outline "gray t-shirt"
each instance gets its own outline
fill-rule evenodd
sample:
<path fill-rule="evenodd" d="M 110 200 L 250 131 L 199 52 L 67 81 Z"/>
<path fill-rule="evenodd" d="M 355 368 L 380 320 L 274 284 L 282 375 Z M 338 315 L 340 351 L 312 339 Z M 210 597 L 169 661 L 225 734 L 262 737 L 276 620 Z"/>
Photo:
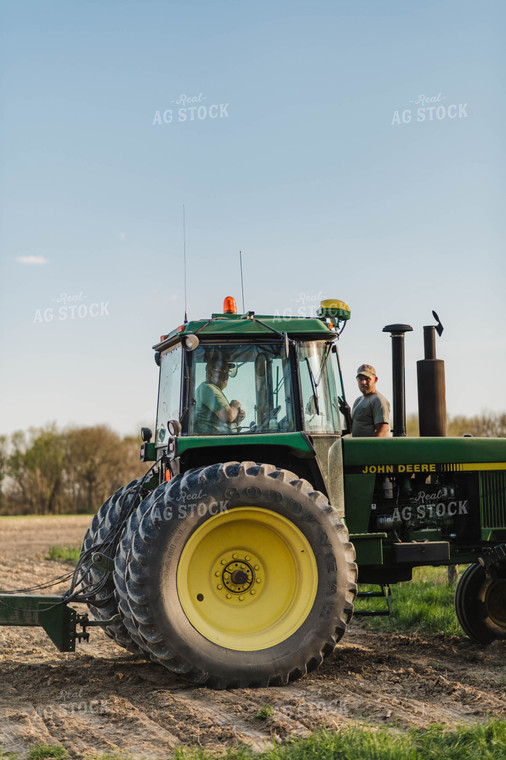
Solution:
<path fill-rule="evenodd" d="M 196 396 L 197 404 L 197 428 L 199 433 L 203 435 L 212 435 L 227 434 L 237 432 L 237 422 L 228 423 L 220 419 L 217 413 L 221 409 L 229 406 L 229 402 L 221 390 L 214 384 L 207 382 L 203 382 L 198 387 Z"/>
<path fill-rule="evenodd" d="M 390 409 L 390 405 L 387 399 L 380 392 L 376 392 L 362 396 L 356 399 L 353 405 L 352 412 L 352 435 L 356 437 L 372 437 L 375 433 L 375 425 L 385 423 L 389 424 Z"/>

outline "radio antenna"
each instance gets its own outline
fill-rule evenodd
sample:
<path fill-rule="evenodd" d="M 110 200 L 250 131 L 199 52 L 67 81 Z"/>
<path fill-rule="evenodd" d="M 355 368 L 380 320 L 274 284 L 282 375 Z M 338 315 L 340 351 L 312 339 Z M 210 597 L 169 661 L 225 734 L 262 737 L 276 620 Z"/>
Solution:
<path fill-rule="evenodd" d="M 242 257 L 242 253 L 240 250 L 240 268 L 241 278 L 242 300 L 242 307 L 243 315 L 245 312 L 245 305 L 244 292 L 243 271 Z"/>
<path fill-rule="evenodd" d="M 186 248 L 186 241 L 185 218 L 185 207 L 183 203 L 183 246 L 184 268 L 184 324 L 188 324 L 187 309 L 187 271 Z"/>

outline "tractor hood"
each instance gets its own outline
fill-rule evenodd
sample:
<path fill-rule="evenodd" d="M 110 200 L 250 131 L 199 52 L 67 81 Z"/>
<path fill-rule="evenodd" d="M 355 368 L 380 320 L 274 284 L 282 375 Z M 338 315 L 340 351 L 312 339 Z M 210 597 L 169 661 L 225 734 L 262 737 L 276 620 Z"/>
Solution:
<path fill-rule="evenodd" d="M 500 438 L 493 439 L 465 437 L 457 438 L 426 437 L 422 438 L 360 438 L 344 437 L 343 443 L 344 472 L 368 474 L 420 473 L 487 470 L 499 470 L 506 469 L 506 439 Z"/>

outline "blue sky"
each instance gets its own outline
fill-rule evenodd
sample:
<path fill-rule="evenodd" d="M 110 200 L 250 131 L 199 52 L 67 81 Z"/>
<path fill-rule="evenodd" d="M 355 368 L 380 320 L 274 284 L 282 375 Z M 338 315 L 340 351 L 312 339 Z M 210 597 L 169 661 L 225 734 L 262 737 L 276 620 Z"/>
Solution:
<path fill-rule="evenodd" d="M 225 294 L 240 296 L 238 250 L 243 251 L 247 308 L 264 313 L 315 309 L 320 297 L 336 297 L 349 302 L 353 316 L 340 341 L 348 398 L 356 397 L 355 370 L 364 360 L 377 366 L 381 390 L 391 397 L 390 339 L 380 331 L 389 322 L 407 322 L 415 329 L 406 342 L 408 412 L 416 411 L 415 363 L 423 353 L 422 325 L 431 323 L 431 309 L 437 310 L 446 329 L 437 350 L 446 363 L 448 412 L 467 415 L 505 409 L 499 379 L 506 374 L 504 282 L 505 272 L 505 12 L 502 2 L 299 2 L 30 2 L 10 0 L 0 4 L 0 354 L 1 358 L 0 433 L 53 421 L 61 425 L 107 423 L 123 434 L 154 421 L 157 376 L 150 346 L 183 319 L 182 206 L 186 209 L 189 317 L 198 318 L 219 310 Z M 186 107 L 186 121 L 177 118 L 180 107 Z"/>

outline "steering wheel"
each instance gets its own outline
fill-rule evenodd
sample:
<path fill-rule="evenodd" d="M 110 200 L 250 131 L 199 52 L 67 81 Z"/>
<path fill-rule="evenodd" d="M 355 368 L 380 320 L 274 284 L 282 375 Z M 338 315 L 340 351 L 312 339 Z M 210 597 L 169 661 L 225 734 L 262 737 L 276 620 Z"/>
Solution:
<path fill-rule="evenodd" d="M 271 420 L 276 420 L 277 416 L 281 410 L 281 405 L 280 405 L 270 410 L 262 419 L 258 424 L 258 427 L 261 428 L 268 425 Z"/>

